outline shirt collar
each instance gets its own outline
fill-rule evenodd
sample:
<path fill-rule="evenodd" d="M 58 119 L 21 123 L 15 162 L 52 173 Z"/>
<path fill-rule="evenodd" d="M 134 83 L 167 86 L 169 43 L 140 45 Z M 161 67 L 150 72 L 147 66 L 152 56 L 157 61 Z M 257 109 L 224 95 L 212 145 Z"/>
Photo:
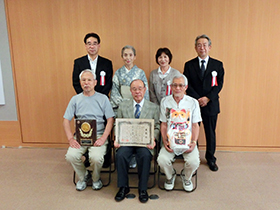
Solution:
<path fill-rule="evenodd" d="M 125 65 L 124 64 L 124 68 L 126 72 L 127 74 L 130 70 L 127 69 Z"/>
<path fill-rule="evenodd" d="M 97 54 L 97 56 L 93 61 L 90 56 L 89 55 L 88 53 L 87 57 L 88 55 L 88 59 L 90 62 L 94 62 L 94 61 L 97 62 L 98 56 Z"/>
<path fill-rule="evenodd" d="M 209 58 L 209 56 L 208 56 L 204 59 L 201 59 L 198 55 L 199 63 L 200 64 L 202 60 L 206 61 L 205 62 L 205 65 L 207 65 Z"/>
<path fill-rule="evenodd" d="M 159 66 L 158 71 L 158 73 L 162 75 L 165 75 L 165 74 L 168 75 L 170 73 L 171 69 L 170 65 L 166 73 L 164 74 L 162 72 Z"/>
<path fill-rule="evenodd" d="M 138 103 L 134 100 L 133 99 L 133 103 L 134 108 L 136 104 L 139 104 L 142 109 L 144 102 L 144 97 L 140 103 Z"/>

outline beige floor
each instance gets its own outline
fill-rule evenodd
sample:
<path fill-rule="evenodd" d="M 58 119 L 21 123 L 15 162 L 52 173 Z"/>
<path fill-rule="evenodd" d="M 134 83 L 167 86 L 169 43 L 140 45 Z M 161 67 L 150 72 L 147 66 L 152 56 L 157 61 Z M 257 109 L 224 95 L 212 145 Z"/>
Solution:
<path fill-rule="evenodd" d="M 116 182 L 116 171 L 112 175 L 112 182 L 109 186 L 99 191 L 93 191 L 89 186 L 85 191 L 81 192 L 76 191 L 72 179 L 73 172 L 71 166 L 67 164 L 64 158 L 66 151 L 65 149 L 11 148 L 0 148 L 0 209 L 7 210 L 14 209 L 19 210 L 24 209 L 38 209 L 42 210 L 46 209 L 50 210 L 57 209 L 81 209 L 85 210 L 90 209 L 138 209 L 149 208 L 149 210 L 156 209 L 212 209 L 219 210 L 230 209 L 237 210 L 242 209 L 251 210 L 273 210 L 280 209 L 280 202 L 279 198 L 280 192 L 280 153 L 248 152 L 217 152 L 216 155 L 218 159 L 219 172 L 211 172 L 206 165 L 204 159 L 204 151 L 201 152 L 202 163 L 198 171 L 198 188 L 192 193 L 188 193 L 180 191 L 167 192 L 156 187 L 148 191 L 151 194 L 158 194 L 159 200 L 151 200 L 145 204 L 141 204 L 138 200 L 137 189 L 132 189 L 131 192 L 137 195 L 135 199 L 126 199 L 120 203 L 114 202 L 114 197 L 117 191 Z M 181 185 L 179 176 L 175 184 Z M 180 167 L 182 163 L 177 163 L 176 168 Z"/>

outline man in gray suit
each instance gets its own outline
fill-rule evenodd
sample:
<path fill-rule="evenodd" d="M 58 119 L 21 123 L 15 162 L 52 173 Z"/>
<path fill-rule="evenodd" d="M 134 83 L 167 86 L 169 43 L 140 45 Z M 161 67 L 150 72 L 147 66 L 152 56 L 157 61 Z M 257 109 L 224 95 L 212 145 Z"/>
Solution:
<path fill-rule="evenodd" d="M 130 90 L 133 98 L 120 104 L 118 109 L 117 118 L 131 118 L 150 119 L 154 119 L 154 138 L 155 140 L 152 146 L 143 147 L 125 146 L 121 146 L 115 141 L 114 145 L 117 149 L 116 158 L 116 164 L 118 176 L 118 184 L 119 190 L 115 197 L 115 201 L 120 201 L 124 199 L 126 195 L 130 192 L 128 177 L 129 163 L 134 153 L 136 156 L 136 160 L 138 167 L 138 173 L 139 181 L 138 185 L 139 197 L 140 202 L 145 203 L 148 201 L 149 197 L 147 191 L 147 185 L 149 176 L 151 161 L 153 154 L 153 150 L 159 137 L 160 126 L 159 119 L 159 106 L 149 101 L 144 99 L 144 95 L 146 91 L 145 83 L 140 79 L 136 79 L 131 82 L 130 86 Z"/>

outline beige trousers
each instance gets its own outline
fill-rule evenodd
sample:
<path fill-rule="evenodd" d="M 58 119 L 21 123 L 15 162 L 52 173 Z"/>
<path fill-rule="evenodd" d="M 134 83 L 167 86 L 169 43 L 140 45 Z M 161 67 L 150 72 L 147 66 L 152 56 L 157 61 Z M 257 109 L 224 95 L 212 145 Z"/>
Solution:
<path fill-rule="evenodd" d="M 108 142 L 108 140 L 106 140 L 106 141 L 102 146 L 98 147 L 92 146 L 90 147 L 86 146 L 82 146 L 78 149 L 73 148 L 69 147 L 67 152 L 65 156 L 66 160 L 71 164 L 74 170 L 77 174 L 79 178 L 79 180 L 83 181 L 87 170 L 81 158 L 84 153 L 88 150 L 89 154 L 90 170 L 92 170 L 92 179 L 94 183 L 100 179 L 100 171 L 101 171 L 104 160 L 104 155 L 106 154 L 106 150 Z"/>
<path fill-rule="evenodd" d="M 166 175 L 166 177 L 168 180 L 172 178 L 173 170 L 173 163 L 175 160 L 175 154 L 167 151 L 163 145 L 158 156 L 157 161 L 163 173 L 164 172 Z M 194 172 L 198 169 L 200 162 L 199 156 L 199 152 L 197 147 L 197 145 L 191 153 L 183 153 L 183 157 L 185 162 L 184 166 L 184 170 L 185 178 L 188 180 L 190 180 Z"/>

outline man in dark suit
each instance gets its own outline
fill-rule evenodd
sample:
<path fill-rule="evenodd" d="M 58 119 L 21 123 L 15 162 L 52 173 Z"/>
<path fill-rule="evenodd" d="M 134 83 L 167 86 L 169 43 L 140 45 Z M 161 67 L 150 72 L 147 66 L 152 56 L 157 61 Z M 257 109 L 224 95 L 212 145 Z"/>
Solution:
<path fill-rule="evenodd" d="M 83 91 L 80 85 L 79 79 L 79 75 L 83 70 L 87 69 L 91 69 L 96 75 L 97 84 L 95 88 L 95 91 L 102 93 L 108 96 L 109 93 L 112 87 L 112 79 L 113 73 L 112 62 L 109 60 L 98 55 L 98 54 L 100 47 L 100 38 L 97 34 L 93 33 L 88 33 L 84 38 L 85 47 L 87 51 L 88 54 L 82 57 L 75 59 L 74 64 L 73 74 L 72 76 L 73 86 L 77 94 L 81 93 Z"/>
<path fill-rule="evenodd" d="M 116 158 L 116 162 L 118 178 L 118 184 L 119 190 L 115 197 L 115 201 L 120 201 L 124 199 L 126 195 L 130 192 L 129 185 L 128 176 L 129 164 L 133 154 L 135 153 L 138 170 L 138 175 L 139 181 L 138 185 L 139 197 L 140 202 L 144 203 L 148 201 L 147 185 L 149 176 L 151 161 L 153 154 L 153 150 L 155 146 L 155 140 L 152 145 L 148 145 L 147 147 L 121 146 L 115 140 L 114 144 L 117 149 Z M 125 101 L 120 104 L 118 109 L 117 118 L 129 118 L 150 119 L 154 119 L 154 139 L 158 141 L 160 128 L 159 115 L 159 106 L 149 101 L 144 99 L 144 95 L 146 91 L 145 85 L 143 81 L 139 79 L 137 79 L 131 82 L 130 89 L 133 99 Z"/>
<path fill-rule="evenodd" d="M 219 100 L 219 93 L 223 86 L 224 76 L 224 72 L 223 63 L 208 56 L 211 48 L 211 42 L 210 38 L 206 35 L 201 35 L 196 38 L 195 43 L 195 49 L 198 55 L 199 56 L 185 63 L 184 70 L 184 75 L 188 78 L 189 84 L 187 91 L 187 94 L 197 99 L 199 103 L 201 110 L 202 117 L 206 139 L 206 144 L 207 144 L 205 157 L 210 170 L 217 171 L 218 167 L 216 163 L 216 158 L 214 155 L 216 148 L 216 125 L 218 113 L 220 113 Z"/>

